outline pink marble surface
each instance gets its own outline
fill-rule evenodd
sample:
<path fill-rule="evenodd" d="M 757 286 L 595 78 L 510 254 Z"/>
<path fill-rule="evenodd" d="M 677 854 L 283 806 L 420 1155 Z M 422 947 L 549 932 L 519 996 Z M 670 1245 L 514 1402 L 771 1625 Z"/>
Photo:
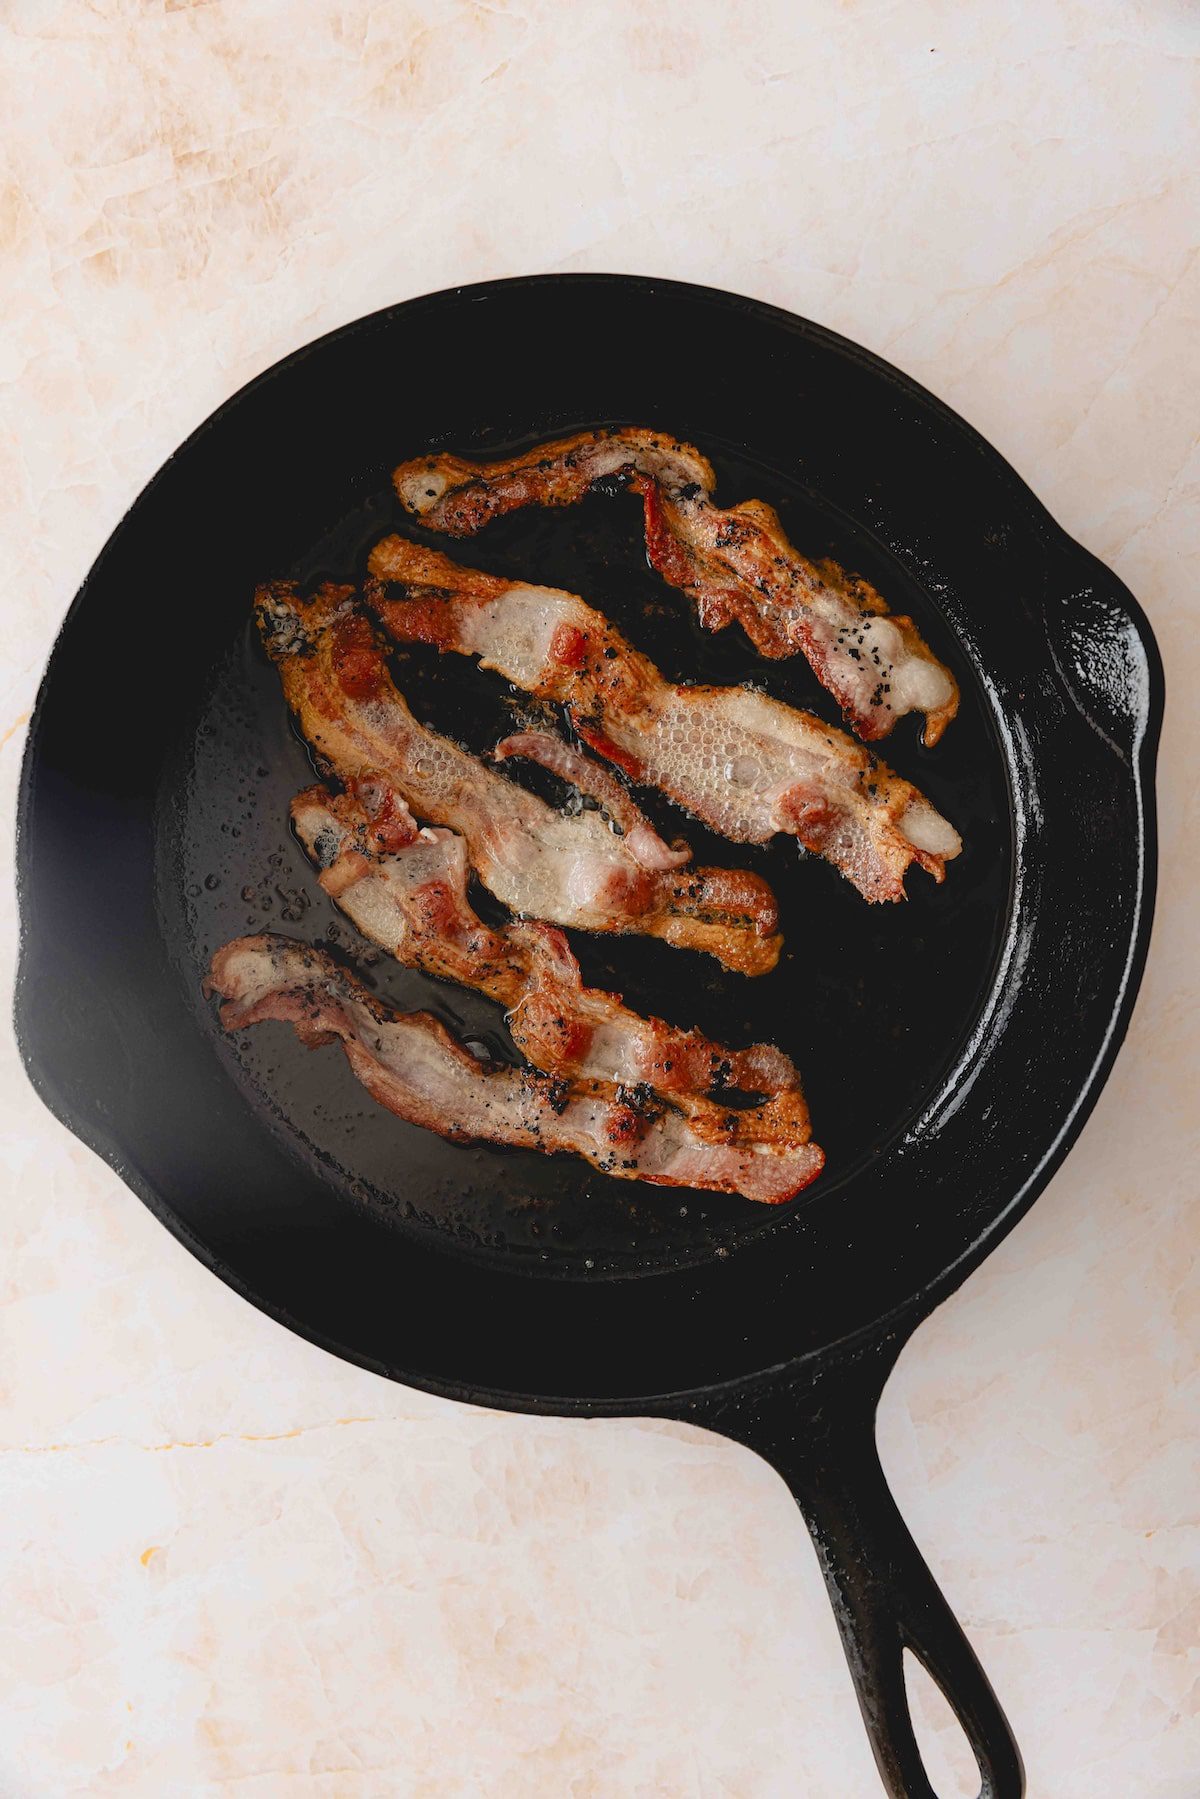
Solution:
<path fill-rule="evenodd" d="M 1037 1799 L 1192 1799 L 1200 1791 L 1197 1332 L 1196 690 L 1200 115 L 1197 14 L 1180 0 L 1019 0 L 997 9 L 847 0 L 564 5 L 561 0 L 160 4 L 139 0 L 10 0 L 1 22 L 4 268 L 0 784 L 11 813 L 26 721 L 46 654 L 73 591 L 120 514 L 175 444 L 239 384 L 312 335 L 383 303 L 449 283 L 544 268 L 664 273 L 735 288 L 813 316 L 892 358 L 962 411 L 1012 460 L 1070 531 L 1114 566 L 1150 612 L 1172 680 L 1160 786 L 1163 868 L 1157 935 L 1129 1040 L 1083 1139 L 1030 1217 L 907 1349 L 881 1409 L 882 1453 L 899 1498 L 1012 1713 Z M 0 1054 L 0 1582 L 0 1793 L 20 1799 L 76 1794 L 631 1799 L 870 1799 L 878 1790 L 815 1564 L 783 1484 L 750 1454 L 682 1426 L 512 1419 L 442 1404 L 355 1370 L 290 1337 L 215 1282 L 35 1101 L 7 1039 Z M 946 1795 L 973 1790 L 938 1702 L 917 1697 L 932 1772 Z M 9 880 L 0 896 L 5 981 L 15 956 Z"/>

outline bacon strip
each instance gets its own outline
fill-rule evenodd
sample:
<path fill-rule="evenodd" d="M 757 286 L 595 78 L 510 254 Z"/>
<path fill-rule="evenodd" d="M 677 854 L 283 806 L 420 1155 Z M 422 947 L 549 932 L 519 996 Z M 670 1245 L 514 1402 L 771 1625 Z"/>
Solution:
<path fill-rule="evenodd" d="M 334 796 L 322 786 L 310 787 L 292 801 L 292 822 L 301 843 L 320 871 L 319 881 L 362 934 L 404 964 L 474 989 L 505 1006 L 513 1041 L 530 1062 L 547 1074 L 648 1087 L 679 1104 L 705 1142 L 759 1143 L 785 1155 L 803 1148 L 802 1166 L 811 1165 L 811 1124 L 795 1067 L 783 1053 L 768 1044 L 730 1051 L 696 1030 L 684 1030 L 628 1010 L 618 996 L 584 987 L 577 963 L 562 932 L 545 924 L 515 921 L 493 931 L 472 910 L 467 895 L 469 868 L 464 839 L 444 828 L 411 829 L 406 842 L 398 844 L 395 823 L 387 827 L 392 848 L 380 848 L 379 815 L 394 820 L 407 810 L 392 790 L 375 781 L 367 791 Z M 719 1103 L 721 1093 L 766 1095 L 765 1103 L 750 1110 Z"/>
<path fill-rule="evenodd" d="M 673 685 L 597 611 L 573 594 L 487 575 L 400 537 L 390 535 L 372 549 L 368 567 L 383 586 L 367 589 L 367 601 L 393 638 L 471 655 L 539 698 L 561 702 L 581 739 L 638 781 L 656 785 L 706 824 L 737 842 L 761 843 L 784 831 L 837 866 L 869 901 L 901 900 L 906 871 L 914 860 L 941 882 L 946 862 L 962 849 L 958 834 L 916 788 L 839 730 L 804 712 L 745 689 Z M 631 799 L 613 776 L 604 775 L 558 739 L 527 732 L 498 746 L 497 755 L 523 754 L 546 763 L 592 793 L 625 828 L 631 849 L 642 839 Z M 650 854 L 674 854 L 655 836 Z M 568 768 L 573 755 L 584 771 Z"/>
<path fill-rule="evenodd" d="M 913 710 L 925 713 L 924 742 L 934 745 L 957 711 L 959 694 L 953 675 L 929 650 L 909 617 L 889 615 L 885 601 L 869 583 L 829 560 L 813 563 L 790 544 L 773 509 L 756 499 L 725 510 L 713 505 L 714 471 L 697 449 L 641 428 L 611 428 L 547 443 L 518 458 L 479 463 L 448 455 L 420 456 L 394 470 L 395 489 L 407 510 L 428 528 L 461 537 L 473 535 L 494 517 L 531 504 L 561 506 L 580 500 L 598 480 L 615 477 L 643 497 L 646 546 L 651 563 L 667 581 L 689 594 L 704 628 L 717 631 L 737 619 L 763 656 L 775 658 L 802 653 L 864 741 L 876 741 L 889 733 L 898 718 Z"/>
<path fill-rule="evenodd" d="M 575 786 L 580 793 L 596 800 L 611 822 L 621 829 L 630 851 L 643 867 L 659 871 L 683 866 L 691 859 L 688 847 L 669 847 L 633 802 L 628 790 L 610 773 L 551 733 L 530 731 L 512 734 L 496 745 L 493 754 L 498 761 L 519 757 L 534 761 Z"/>
<path fill-rule="evenodd" d="M 684 1114 L 663 1105 L 639 1104 L 610 1082 L 579 1080 L 567 1083 L 539 1072 L 479 1064 L 430 1013 L 395 1013 L 322 952 L 276 935 L 239 938 L 215 952 L 205 988 L 223 998 L 221 1021 L 231 1031 L 271 1019 L 291 1023 L 301 1041 L 313 1049 L 338 1040 L 356 1077 L 377 1101 L 398 1116 L 453 1141 L 485 1141 L 579 1156 L 607 1174 L 659 1184 L 737 1193 L 766 1204 L 792 1198 L 820 1170 L 820 1150 L 786 1159 L 762 1151 L 701 1142 Z"/>
<path fill-rule="evenodd" d="M 741 973 L 760 974 L 775 966 L 780 948 L 777 907 L 768 884 L 748 871 L 723 869 L 648 870 L 596 810 L 561 813 L 416 720 L 390 677 L 383 644 L 348 588 L 327 586 L 305 601 L 291 583 L 261 587 L 256 597 L 257 617 L 269 653 L 277 665 L 287 700 L 313 750 L 348 784 L 381 770 L 415 815 L 457 828 L 467 842 L 471 864 L 491 891 L 514 911 L 600 933 L 643 932 L 683 947 L 705 950 Z"/>

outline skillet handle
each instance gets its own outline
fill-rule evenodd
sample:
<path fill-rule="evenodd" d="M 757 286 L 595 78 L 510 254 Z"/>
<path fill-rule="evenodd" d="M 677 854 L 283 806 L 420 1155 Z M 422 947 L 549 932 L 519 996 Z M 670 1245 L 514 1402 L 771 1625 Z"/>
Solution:
<path fill-rule="evenodd" d="M 1020 1751 L 989 1681 L 911 1536 L 890 1493 L 877 1453 L 874 1423 L 878 1399 L 901 1345 L 892 1342 L 819 1377 L 815 1387 L 768 1386 L 702 1422 L 762 1453 L 788 1483 L 806 1520 L 827 1586 L 876 1763 L 889 1799 L 939 1799 L 924 1769 L 909 1710 L 902 1660 L 906 1647 L 920 1661 L 948 1700 L 976 1757 L 981 1776 L 978 1799 L 1021 1799 L 1026 1785 Z"/>
<path fill-rule="evenodd" d="M 1078 546 L 1073 546 L 1069 581 L 1053 590 L 1042 605 L 1048 646 L 1058 674 L 1080 713 L 1124 762 L 1139 752 L 1161 708 L 1163 677 L 1160 657 L 1150 624 L 1130 592 L 1107 567 L 1090 557 L 1085 560 Z"/>

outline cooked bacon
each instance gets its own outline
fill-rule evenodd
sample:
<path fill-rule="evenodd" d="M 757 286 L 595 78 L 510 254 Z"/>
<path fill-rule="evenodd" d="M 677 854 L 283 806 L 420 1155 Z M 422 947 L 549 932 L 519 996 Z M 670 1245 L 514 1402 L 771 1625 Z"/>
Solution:
<path fill-rule="evenodd" d="M 393 475 L 403 505 L 428 528 L 457 536 L 472 536 L 493 518 L 526 505 L 568 505 L 582 498 L 597 481 L 614 476 L 643 497 L 646 547 L 650 561 L 665 579 L 690 595 L 703 627 L 717 631 L 737 619 L 762 655 L 774 658 L 802 653 L 864 741 L 880 740 L 907 711 L 925 713 L 924 741 L 934 745 L 958 709 L 958 687 L 950 671 L 933 655 L 908 616 L 892 616 L 875 587 L 829 560 L 814 563 L 791 546 L 773 509 L 756 499 L 722 510 L 711 501 L 716 479 L 710 464 L 695 448 L 641 428 L 610 428 L 547 443 L 515 459 L 473 463 L 450 455 L 421 456 L 398 466 Z"/>
<path fill-rule="evenodd" d="M 528 732 L 512 734 L 497 744 L 492 754 L 500 761 L 519 756 L 538 763 L 576 787 L 579 792 L 596 800 L 611 821 L 621 829 L 631 854 L 645 868 L 660 872 L 685 865 L 691 858 L 688 847 L 668 846 L 634 803 L 627 789 L 612 774 L 549 732 Z"/>
<path fill-rule="evenodd" d="M 662 434 L 639 428 L 615 428 L 588 432 L 545 443 L 513 459 L 478 462 L 443 453 L 418 457 L 397 466 L 392 479 L 403 506 L 430 528 L 462 537 L 475 535 L 489 520 L 530 505 L 567 506 L 579 501 L 603 478 L 640 476 L 677 488 L 695 486 L 707 494 L 717 485 L 712 465 L 697 449 Z"/>
<path fill-rule="evenodd" d="M 415 828 L 407 843 L 381 847 L 374 822 L 389 795 L 395 811 L 408 809 L 382 776 L 356 782 L 352 790 L 337 796 L 319 784 L 302 791 L 291 803 L 291 817 L 298 839 L 318 869 L 320 885 L 366 937 L 404 964 L 478 990 L 506 1004 L 516 1004 L 524 974 L 523 960 L 509 944 L 507 930 L 491 930 L 470 907 L 466 896 L 470 871 L 464 838 L 445 828 Z M 549 931 L 555 927 L 529 927 Z"/>
<path fill-rule="evenodd" d="M 768 884 L 748 871 L 723 869 L 649 870 L 596 810 L 561 813 L 415 719 L 388 672 L 385 647 L 349 588 L 326 586 L 306 601 L 290 583 L 261 587 L 255 599 L 259 624 L 269 653 L 279 669 L 285 696 L 314 752 L 348 784 L 381 771 L 417 817 L 453 826 L 465 837 L 472 866 L 492 892 L 514 911 L 597 932 L 643 932 L 683 947 L 705 950 L 740 972 L 760 974 L 775 966 L 780 948 L 777 907 Z"/>
<path fill-rule="evenodd" d="M 562 932 L 543 923 L 513 922 L 493 931 L 477 916 L 466 897 L 469 869 L 465 840 L 444 828 L 425 828 L 394 851 L 378 848 L 376 820 L 382 811 L 404 811 L 403 802 L 379 780 L 335 797 L 321 785 L 307 789 L 292 801 L 291 815 L 298 838 L 320 871 L 319 882 L 363 934 L 402 963 L 478 990 L 504 1006 L 513 1041 L 534 1066 L 557 1077 L 605 1080 L 631 1087 L 648 1087 L 678 1103 L 704 1141 L 763 1144 L 782 1154 L 805 1148 L 812 1140 L 809 1116 L 795 1068 L 783 1053 L 769 1044 L 732 1051 L 696 1032 L 630 1011 L 617 995 L 584 987 L 577 963 Z M 754 1109 L 720 1103 L 724 1093 L 766 1096 Z"/>
<path fill-rule="evenodd" d="M 487 575 L 395 535 L 372 549 L 369 567 L 381 585 L 367 589 L 367 601 L 392 637 L 471 655 L 539 698 L 561 702 L 581 739 L 638 781 L 656 785 L 703 822 L 737 842 L 761 843 L 784 831 L 837 866 L 869 901 L 900 900 L 907 869 L 914 860 L 941 882 L 945 863 L 962 849 L 958 835 L 918 790 L 841 731 L 808 714 L 746 689 L 673 685 L 599 613 L 573 594 Z M 642 841 L 639 812 L 620 783 L 553 737 L 528 732 L 506 740 L 495 753 L 533 756 L 592 794 L 625 831 L 631 851 Z M 655 835 L 646 855 L 675 855 Z"/>
<path fill-rule="evenodd" d="M 455 1141 L 484 1141 L 579 1156 L 607 1174 L 659 1184 L 731 1192 L 766 1203 L 781 1203 L 802 1189 L 819 1171 L 822 1156 L 815 1146 L 786 1158 L 760 1150 L 703 1142 L 682 1113 L 664 1105 L 638 1104 L 610 1082 L 581 1080 L 566 1082 L 538 1072 L 481 1064 L 428 1012 L 398 1013 L 388 1008 L 326 954 L 276 935 L 239 938 L 216 951 L 205 986 L 222 998 L 221 1019 L 226 1029 L 238 1030 L 269 1019 L 290 1023 L 308 1048 L 339 1041 L 355 1075 L 375 1100 L 401 1118 Z"/>

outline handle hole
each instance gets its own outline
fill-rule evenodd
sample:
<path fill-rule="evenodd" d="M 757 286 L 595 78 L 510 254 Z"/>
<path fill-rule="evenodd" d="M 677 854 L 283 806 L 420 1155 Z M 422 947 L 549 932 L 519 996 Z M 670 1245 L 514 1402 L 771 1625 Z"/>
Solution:
<path fill-rule="evenodd" d="M 906 1696 L 913 1728 L 928 1781 L 938 1799 L 979 1799 L 982 1775 L 974 1753 L 954 1711 L 940 1688 L 918 1656 L 906 1647 L 903 1651 L 903 1666 Z"/>

